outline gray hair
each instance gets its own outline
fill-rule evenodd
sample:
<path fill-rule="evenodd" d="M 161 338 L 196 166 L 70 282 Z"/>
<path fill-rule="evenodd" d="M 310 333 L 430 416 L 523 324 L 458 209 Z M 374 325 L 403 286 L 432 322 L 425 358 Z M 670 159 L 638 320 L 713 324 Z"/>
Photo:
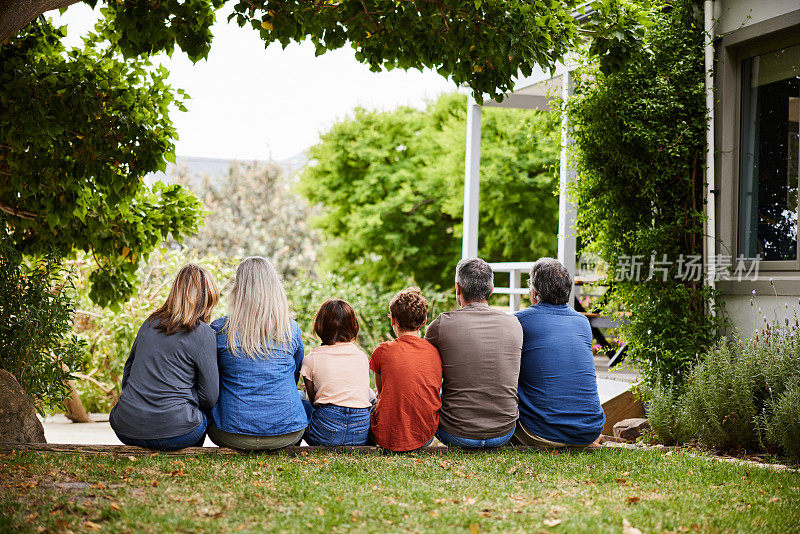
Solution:
<path fill-rule="evenodd" d="M 544 257 L 535 262 L 530 271 L 530 283 L 532 288 L 536 291 L 539 302 L 560 305 L 567 304 L 572 290 L 573 281 L 568 271 L 558 260 L 548 257 Z"/>
<path fill-rule="evenodd" d="M 270 342 L 288 342 L 291 338 L 291 328 L 288 301 L 279 276 L 272 263 L 265 258 L 256 256 L 244 259 L 237 269 L 233 287 L 229 296 L 229 314 L 225 324 L 227 331 L 229 349 L 232 355 L 237 355 L 237 343 L 240 352 L 249 357 L 266 356 L 275 344 Z"/>
<path fill-rule="evenodd" d="M 465 302 L 486 301 L 494 290 L 493 282 L 494 274 L 492 269 L 487 262 L 478 258 L 472 258 L 470 259 L 462 259 L 457 265 L 456 269 L 455 282 L 460 286 L 463 298 Z"/>

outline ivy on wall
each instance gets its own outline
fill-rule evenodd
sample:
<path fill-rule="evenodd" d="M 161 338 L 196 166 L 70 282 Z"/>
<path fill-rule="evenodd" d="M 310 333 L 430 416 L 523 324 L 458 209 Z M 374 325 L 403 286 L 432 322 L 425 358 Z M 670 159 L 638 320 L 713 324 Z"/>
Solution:
<path fill-rule="evenodd" d="M 571 193 L 578 207 L 578 233 L 585 250 L 598 254 L 609 266 L 613 290 L 605 303 L 606 310 L 622 309 L 632 312 L 622 334 L 628 345 L 628 357 L 651 383 L 667 378 L 680 385 L 700 356 L 713 343 L 724 324 L 723 313 L 710 314 L 714 292 L 702 283 L 703 277 L 688 271 L 687 263 L 702 254 L 705 131 L 706 127 L 702 25 L 690 0 L 655 2 L 651 9 L 642 45 L 616 71 L 605 73 L 591 61 L 581 72 L 567 110 L 576 145 L 574 160 L 578 175 Z M 658 261 L 659 270 L 651 276 L 652 259 Z"/>

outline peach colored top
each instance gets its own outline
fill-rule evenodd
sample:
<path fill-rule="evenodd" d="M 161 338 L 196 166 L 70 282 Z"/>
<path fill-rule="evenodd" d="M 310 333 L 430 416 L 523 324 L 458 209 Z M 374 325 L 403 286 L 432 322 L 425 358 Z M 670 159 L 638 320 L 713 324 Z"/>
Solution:
<path fill-rule="evenodd" d="M 315 391 L 315 405 L 322 404 L 331 404 L 344 407 L 357 408 L 367 408 L 371 406 L 370 399 L 369 357 L 353 343 L 337 343 L 333 345 L 323 345 L 310 350 L 303 360 L 300 372 L 302 376 L 313 382 Z"/>

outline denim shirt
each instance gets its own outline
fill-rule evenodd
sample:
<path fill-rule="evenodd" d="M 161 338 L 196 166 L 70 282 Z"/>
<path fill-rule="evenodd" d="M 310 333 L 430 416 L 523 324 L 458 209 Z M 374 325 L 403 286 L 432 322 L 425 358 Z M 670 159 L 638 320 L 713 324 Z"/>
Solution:
<path fill-rule="evenodd" d="M 604 428 L 605 416 L 599 401 L 594 363 L 591 347 L 592 337 L 590 326 L 587 318 L 566 305 L 540 303 L 515 314 L 523 328 L 523 339 L 521 365 L 518 387 L 520 422 L 525 429 L 538 436 L 553 441 L 571 444 L 584 444 L 593 442 Z"/>
<path fill-rule="evenodd" d="M 231 354 L 228 345 L 228 337 L 223 328 L 227 317 L 222 317 L 210 325 L 216 332 L 216 342 L 220 381 L 219 399 L 212 410 L 212 422 L 219 429 L 231 433 L 262 436 L 285 435 L 305 428 L 308 422 L 297 387 L 304 351 L 300 327 L 295 321 L 291 321 L 291 340 L 287 343 L 276 343 L 268 355 L 252 358 L 238 352 Z"/>

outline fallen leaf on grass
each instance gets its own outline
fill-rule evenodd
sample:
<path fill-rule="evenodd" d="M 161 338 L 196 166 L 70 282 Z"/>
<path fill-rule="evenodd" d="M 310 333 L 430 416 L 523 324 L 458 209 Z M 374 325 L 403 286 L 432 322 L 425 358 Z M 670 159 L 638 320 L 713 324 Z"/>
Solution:
<path fill-rule="evenodd" d="M 623 534 L 642 534 L 642 531 L 637 528 L 633 527 L 627 519 L 623 518 L 622 523 L 623 528 L 622 530 Z"/>
<path fill-rule="evenodd" d="M 771 503 L 772 503 L 776 502 L 780 500 L 780 497 L 776 497 L 778 496 L 770 498 L 768 502 Z"/>
<path fill-rule="evenodd" d="M 325 514 L 325 512 L 323 508 L 319 507 L 317 508 L 317 512 L 320 516 L 324 516 Z"/>
<path fill-rule="evenodd" d="M 628 497 L 627 498 L 627 502 L 630 504 L 634 504 L 638 503 L 641 499 L 641 497 L 637 496 L 630 496 Z"/>
<path fill-rule="evenodd" d="M 627 482 L 628 481 L 624 478 L 615 478 L 614 481 L 618 483 L 622 483 L 623 484 Z"/>
<path fill-rule="evenodd" d="M 111 504 L 110 502 L 110 507 L 114 510 L 119 511 L 121 510 L 121 506 L 117 503 L 116 502 L 112 502 Z"/>
<path fill-rule="evenodd" d="M 466 497 L 464 500 L 464 504 L 469 505 L 475 504 L 476 503 L 476 499 L 471 497 Z"/>
<path fill-rule="evenodd" d="M 478 534 L 479 530 L 479 525 L 475 523 L 470 523 L 472 524 L 469 524 L 470 533 L 473 534 Z"/>
<path fill-rule="evenodd" d="M 560 519 L 547 519 L 543 521 L 544 526 L 553 527 L 558 525 L 561 524 L 562 520 Z"/>
<path fill-rule="evenodd" d="M 91 521 L 85 521 L 84 524 L 85 527 L 90 530 L 100 530 L 102 527 L 98 524 Z"/>
<path fill-rule="evenodd" d="M 439 517 L 439 513 L 436 511 L 430 511 L 429 514 L 432 517 Z"/>

